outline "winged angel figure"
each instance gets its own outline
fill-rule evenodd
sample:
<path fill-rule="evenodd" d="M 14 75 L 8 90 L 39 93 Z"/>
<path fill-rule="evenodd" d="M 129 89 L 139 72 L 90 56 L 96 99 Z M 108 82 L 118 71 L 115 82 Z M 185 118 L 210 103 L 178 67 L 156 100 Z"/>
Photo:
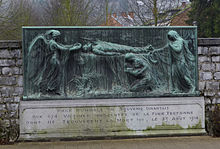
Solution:
<path fill-rule="evenodd" d="M 30 81 L 30 85 L 34 93 L 52 94 L 63 95 L 65 90 L 61 87 L 62 85 L 63 70 L 64 68 L 60 66 L 68 59 L 68 54 L 62 54 L 65 52 L 75 51 L 80 49 L 81 48 L 81 44 L 80 43 L 76 43 L 72 45 L 64 45 L 56 42 L 57 37 L 61 35 L 61 33 L 57 30 L 50 30 L 45 33 L 46 34 L 41 34 L 34 38 L 31 43 L 28 49 L 28 63 L 27 67 L 28 74 L 28 78 Z"/>

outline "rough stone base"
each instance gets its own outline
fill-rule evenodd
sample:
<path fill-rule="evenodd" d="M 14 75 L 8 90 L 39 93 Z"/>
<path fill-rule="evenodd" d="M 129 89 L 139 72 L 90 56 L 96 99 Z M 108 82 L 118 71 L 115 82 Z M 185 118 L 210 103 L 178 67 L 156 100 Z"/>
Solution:
<path fill-rule="evenodd" d="M 179 97 L 177 98 L 141 98 L 117 99 L 71 100 L 39 101 L 22 101 L 20 105 L 20 140 L 34 140 L 38 139 L 69 138 L 75 139 L 87 137 L 116 137 L 149 136 L 184 135 L 201 134 L 205 133 L 204 116 L 204 98 L 200 97 Z"/>

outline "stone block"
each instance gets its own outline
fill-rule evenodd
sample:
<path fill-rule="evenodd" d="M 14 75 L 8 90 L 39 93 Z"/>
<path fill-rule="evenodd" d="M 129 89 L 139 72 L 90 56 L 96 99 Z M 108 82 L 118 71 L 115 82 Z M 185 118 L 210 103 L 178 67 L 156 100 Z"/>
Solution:
<path fill-rule="evenodd" d="M 198 73 L 200 74 L 200 79 L 203 80 L 211 80 L 213 78 L 212 73 L 213 72 L 202 72 Z"/>
<path fill-rule="evenodd" d="M 11 56 L 9 50 L 1 50 L 0 48 L 0 58 L 11 58 Z"/>
<path fill-rule="evenodd" d="M 220 71 L 220 63 L 216 63 L 216 71 Z"/>
<path fill-rule="evenodd" d="M 14 85 L 18 82 L 16 82 L 16 77 L 12 77 L 14 76 L 10 77 L 1 77 L 0 80 L 0 85 Z"/>
<path fill-rule="evenodd" d="M 16 66 L 22 66 L 23 64 L 23 60 L 22 59 L 18 59 L 16 63 Z"/>
<path fill-rule="evenodd" d="M 211 55 L 216 55 L 220 54 L 220 47 L 210 47 L 209 50 Z"/>
<path fill-rule="evenodd" d="M 204 94 L 204 96 L 209 97 L 215 96 L 216 92 L 215 94 L 215 91 L 205 91 Z"/>
<path fill-rule="evenodd" d="M 15 64 L 15 60 L 4 60 L 0 59 L 0 66 L 14 66 Z"/>
<path fill-rule="evenodd" d="M 8 59 L 15 58 L 21 58 L 21 50 L 19 49 L 11 50 L 5 49 L 7 50 L 0 50 L 0 58 L 4 58 Z"/>
<path fill-rule="evenodd" d="M 4 102 L 5 102 L 9 103 L 14 102 L 14 98 L 4 98 Z"/>
<path fill-rule="evenodd" d="M 203 47 L 199 46 L 198 49 L 198 54 L 201 55 L 208 55 L 209 53 L 208 48 L 207 47 Z"/>
<path fill-rule="evenodd" d="M 12 111 L 17 111 L 18 109 L 18 103 L 7 103 L 7 110 L 11 112 Z"/>
<path fill-rule="evenodd" d="M 1 40 L 0 43 L 0 49 L 7 49 L 8 48 L 13 49 L 17 49 L 21 48 L 21 41 L 17 40 L 18 41 L 14 40 Z"/>
<path fill-rule="evenodd" d="M 12 75 L 13 73 L 13 69 L 9 67 L 3 67 L 2 70 L 2 74 L 5 75 Z"/>
<path fill-rule="evenodd" d="M 191 133 L 200 134 L 205 132 L 204 130 L 205 126 L 204 121 L 205 117 L 204 112 L 204 98 L 200 97 L 184 97 L 176 98 L 146 98 L 112 99 L 76 100 L 68 100 L 42 101 L 22 101 L 20 105 L 20 139 L 32 140 L 36 139 L 55 138 L 100 137 L 113 136 L 155 136 L 175 134 L 186 134 Z"/>
<path fill-rule="evenodd" d="M 201 69 L 204 71 L 211 71 L 215 70 L 215 64 L 209 63 L 205 63 L 201 65 Z"/>
<path fill-rule="evenodd" d="M 220 62 L 220 56 L 212 56 L 212 62 Z"/>
<path fill-rule="evenodd" d="M 4 98 L 2 97 L 1 96 L 1 92 L 0 95 L 0 104 L 4 102 Z"/>
<path fill-rule="evenodd" d="M 16 87 L 15 86 L 13 95 L 18 96 L 22 96 L 23 94 L 23 87 Z"/>
<path fill-rule="evenodd" d="M 205 105 L 211 104 L 211 99 L 209 98 L 205 98 Z"/>
<path fill-rule="evenodd" d="M 0 110 L 5 110 L 5 106 L 6 108 L 5 104 L 0 104 Z"/>
<path fill-rule="evenodd" d="M 211 58 L 207 56 L 199 56 L 198 59 L 199 64 L 200 63 L 205 62 L 211 62 Z"/>
<path fill-rule="evenodd" d="M 213 98 L 212 100 L 212 104 L 219 104 L 220 102 L 220 98 Z"/>
<path fill-rule="evenodd" d="M 14 97 L 14 102 L 19 103 L 21 99 L 21 97 Z"/>
<path fill-rule="evenodd" d="M 14 49 L 16 50 L 12 50 L 10 51 L 12 59 L 13 58 L 21 58 L 21 50 L 19 49 Z"/>
<path fill-rule="evenodd" d="M 20 67 L 16 67 L 12 68 L 13 70 L 13 74 L 17 74 L 15 75 L 20 74 L 21 74 L 19 68 Z"/>
<path fill-rule="evenodd" d="M 23 86 L 23 76 L 18 76 L 17 81 L 18 86 Z"/>
<path fill-rule="evenodd" d="M 206 82 L 206 89 L 211 90 L 219 90 L 219 82 Z"/>
<path fill-rule="evenodd" d="M 2 95 L 2 97 L 8 97 L 12 95 L 14 91 L 14 88 L 12 87 L 7 87 L 3 86 L 5 87 L 0 87 L 0 91 Z"/>
<path fill-rule="evenodd" d="M 199 90 L 202 91 L 205 89 L 205 82 L 199 82 Z"/>
<path fill-rule="evenodd" d="M 220 80 L 220 72 L 216 72 L 215 74 L 214 72 L 214 79 L 216 80 Z"/>
<path fill-rule="evenodd" d="M 19 73 L 22 74 L 23 74 L 23 67 L 20 67 L 19 69 Z"/>
<path fill-rule="evenodd" d="M 20 74 L 19 69 L 19 67 L 3 67 L 2 70 L 2 74 L 4 75 L 8 75 L 10 76 L 14 74 L 17 74 L 15 75 Z"/>

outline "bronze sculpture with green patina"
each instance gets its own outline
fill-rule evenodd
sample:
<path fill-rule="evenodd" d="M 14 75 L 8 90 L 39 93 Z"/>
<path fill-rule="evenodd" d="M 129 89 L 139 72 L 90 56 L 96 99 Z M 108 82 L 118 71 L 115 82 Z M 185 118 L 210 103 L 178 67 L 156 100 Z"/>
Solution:
<path fill-rule="evenodd" d="M 24 54 L 25 60 L 24 64 L 25 72 L 25 97 L 28 99 L 46 99 L 50 98 L 57 99 L 61 98 L 68 99 L 91 98 L 116 98 L 139 97 L 166 96 L 193 96 L 197 95 L 197 67 L 196 42 L 195 27 L 182 33 L 183 37 L 178 33 L 178 27 L 176 30 L 165 28 L 161 38 L 158 34 L 156 38 L 160 38 L 161 44 L 156 44 L 158 41 L 152 37 L 145 37 L 148 41 L 138 44 L 127 44 L 125 40 L 127 36 L 121 33 L 121 38 L 123 42 L 110 40 L 106 37 L 98 38 L 94 37 L 104 31 L 103 28 L 97 29 L 97 34 L 94 29 L 86 28 L 82 28 L 76 33 L 71 34 L 72 38 L 65 37 L 65 34 L 58 38 L 61 34 L 62 28 L 57 29 L 44 29 L 44 33 L 38 34 L 31 40 L 29 45 L 28 42 L 23 43 L 27 49 Z M 116 30 L 109 31 L 106 27 L 106 33 L 113 34 L 120 31 Z M 149 28 L 142 28 L 142 34 Z M 29 33 L 28 28 L 23 31 Z M 131 30 L 140 29 L 138 28 L 131 28 Z M 89 34 L 92 29 L 92 36 Z"/>
<path fill-rule="evenodd" d="M 29 79 L 33 82 L 34 88 L 39 89 L 38 91 L 43 94 L 45 93 L 62 95 L 65 93 L 63 89 L 61 89 L 62 79 L 63 75 L 64 76 L 62 67 L 62 63 L 65 63 L 68 58 L 68 52 L 67 55 L 63 58 L 65 59 L 61 59 L 61 55 L 59 53 L 60 50 L 71 52 L 70 51 L 78 50 L 81 48 L 81 44 L 78 43 L 73 45 L 64 45 L 60 44 L 55 41 L 56 39 L 60 34 L 61 33 L 57 30 L 49 30 L 43 35 L 38 35 L 31 43 L 28 49 L 28 55 L 29 63 L 28 67 Z M 44 45 L 43 50 L 39 51 L 37 43 L 40 42 L 42 43 L 40 45 Z M 42 58 L 38 55 L 40 51 L 43 51 L 44 57 Z"/>

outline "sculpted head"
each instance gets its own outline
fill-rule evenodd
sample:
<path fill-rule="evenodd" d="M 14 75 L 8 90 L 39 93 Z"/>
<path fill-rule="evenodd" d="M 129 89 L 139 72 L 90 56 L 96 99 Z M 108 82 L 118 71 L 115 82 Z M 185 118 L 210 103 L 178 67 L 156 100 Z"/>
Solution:
<path fill-rule="evenodd" d="M 175 41 L 179 38 L 180 38 L 179 34 L 177 32 L 173 30 L 172 30 L 168 32 L 168 39 L 171 41 Z"/>
<path fill-rule="evenodd" d="M 46 32 L 45 35 L 47 39 L 55 39 L 60 35 L 61 35 L 60 31 L 56 30 L 50 30 Z"/>

